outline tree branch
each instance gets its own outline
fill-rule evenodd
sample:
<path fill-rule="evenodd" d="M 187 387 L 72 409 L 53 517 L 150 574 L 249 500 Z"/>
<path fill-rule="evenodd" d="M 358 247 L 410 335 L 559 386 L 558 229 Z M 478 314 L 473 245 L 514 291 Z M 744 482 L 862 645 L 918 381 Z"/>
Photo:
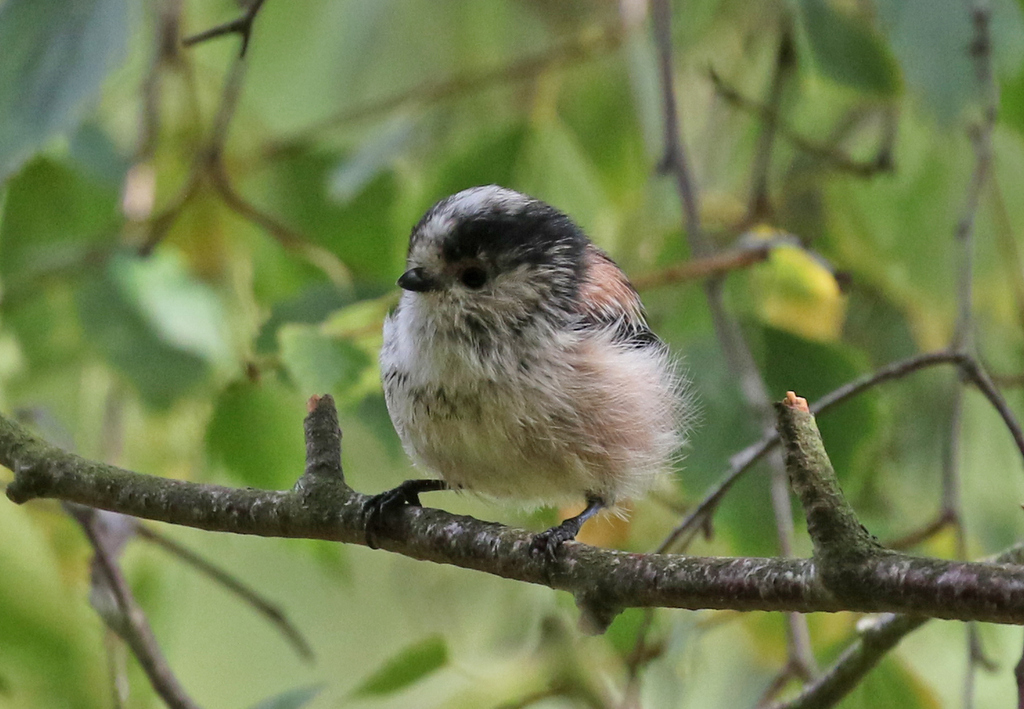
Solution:
<path fill-rule="evenodd" d="M 714 249 L 701 224 L 698 190 L 681 136 L 681 122 L 675 93 L 671 30 L 671 8 L 668 0 L 655 0 L 650 7 L 659 63 L 666 151 L 660 168 L 674 178 L 684 217 L 684 227 L 687 241 L 694 256 L 703 258 L 713 255 Z M 736 380 L 750 412 L 763 428 L 770 428 L 772 419 L 771 404 L 767 389 L 739 323 L 725 308 L 722 278 L 711 278 L 705 282 L 705 293 L 716 334 L 730 372 Z M 792 555 L 794 536 L 791 505 L 782 463 L 778 456 L 771 455 L 768 461 L 772 471 L 770 494 L 780 549 L 784 556 Z M 804 675 L 814 674 L 816 668 L 805 619 L 791 615 L 787 620 L 787 634 L 791 665 Z"/>
<path fill-rule="evenodd" d="M 860 631 L 857 638 L 817 680 L 803 688 L 799 695 L 790 700 L 774 704 L 768 709 L 819 709 L 833 706 L 854 689 L 868 672 L 907 635 L 925 623 L 928 619 L 920 616 L 886 615 Z M 1019 564 L 1024 562 L 1024 545 L 1018 545 L 994 558 L 992 562 L 1003 564 Z M 1018 686 L 1024 688 L 1024 659 L 1018 673 Z"/>
<path fill-rule="evenodd" d="M 891 173 L 893 169 L 892 144 L 893 140 L 889 130 L 885 132 L 875 157 L 867 162 L 854 159 L 832 146 L 815 142 L 805 137 L 788 125 L 771 105 L 761 103 L 743 95 L 712 68 L 707 73 L 718 95 L 736 108 L 759 118 L 766 123 L 772 122 L 779 136 L 788 142 L 799 151 L 826 164 L 832 169 L 865 178 L 870 178 L 882 173 Z"/>
<path fill-rule="evenodd" d="M 724 276 L 732 271 L 742 269 L 764 261 L 770 256 L 772 250 L 777 244 L 771 241 L 763 241 L 747 246 L 743 246 L 724 252 L 713 254 L 704 258 L 691 259 L 656 271 L 641 275 L 631 279 L 633 286 L 638 290 L 646 290 L 677 283 Z"/>
<path fill-rule="evenodd" d="M 377 539 L 381 548 L 413 558 L 457 566 L 571 592 L 583 606 L 616 610 L 628 607 L 658 607 L 806 612 L 895 612 L 954 619 L 1024 624 L 1024 567 L 932 560 L 885 552 L 857 564 L 844 577 L 844 588 L 831 587 L 823 580 L 818 560 L 751 558 L 711 558 L 618 552 L 570 542 L 555 563 L 530 552 L 532 533 L 428 508 L 404 508 L 387 517 Z M 368 497 L 350 490 L 338 476 L 317 476 L 316 482 L 285 491 L 230 488 L 143 475 L 69 454 L 39 439 L 20 426 L 0 416 L 0 462 L 16 473 L 5 493 L 17 504 L 39 497 L 56 498 L 144 518 L 215 531 L 278 537 L 323 539 L 365 545 L 364 505 Z M 332 397 L 324 396 L 307 416 L 307 436 L 319 436 L 335 414 Z M 313 450 L 326 450 L 327 441 L 310 442 Z"/>
<path fill-rule="evenodd" d="M 811 414 L 823 414 L 833 407 L 882 383 L 902 378 L 921 369 L 943 364 L 952 364 L 958 367 L 969 381 L 974 383 L 1000 415 L 1024 459 L 1024 437 L 1019 423 L 1002 396 L 978 362 L 968 355 L 947 351 L 916 355 L 887 365 L 874 372 L 866 374 L 828 393 L 810 406 Z M 729 490 L 756 462 L 779 444 L 778 432 L 772 432 L 731 457 L 729 470 L 723 475 L 719 483 L 707 493 L 700 503 L 678 524 L 659 547 L 657 552 L 663 552 L 675 547 L 678 540 L 704 526 Z"/>
<path fill-rule="evenodd" d="M 881 552 L 882 546 L 864 529 L 840 488 L 837 477 L 825 450 L 813 416 L 804 400 L 789 392 L 785 401 L 775 404 L 780 436 L 785 446 L 787 470 L 792 488 L 800 500 L 806 515 L 809 534 L 814 546 L 814 557 L 823 564 L 830 565 L 835 562 L 844 567 L 850 562 L 858 562 Z"/>
<path fill-rule="evenodd" d="M 171 709 L 200 709 L 180 684 L 163 655 L 143 610 L 138 605 L 115 559 L 115 553 L 96 525 L 97 511 L 79 506 L 65 505 L 67 509 L 82 527 L 94 550 L 94 572 L 103 580 L 98 583 L 94 580 L 94 587 L 108 589 L 116 604 L 116 609 L 105 610 L 100 603 L 94 603 L 98 612 L 110 629 L 122 638 L 132 651 L 156 692 Z"/>
<path fill-rule="evenodd" d="M 302 659 L 311 662 L 314 658 L 314 653 L 309 643 L 299 630 L 293 625 L 281 608 L 267 600 L 256 591 L 225 571 L 183 545 L 147 526 L 138 523 L 136 530 L 138 536 L 162 548 L 219 584 L 252 607 L 278 629 Z"/>
<path fill-rule="evenodd" d="M 247 10 L 240 17 L 186 38 L 181 42 L 187 47 L 218 37 L 228 34 L 240 34 L 242 41 L 239 56 L 244 57 L 246 53 L 254 21 L 265 0 L 252 0 Z"/>

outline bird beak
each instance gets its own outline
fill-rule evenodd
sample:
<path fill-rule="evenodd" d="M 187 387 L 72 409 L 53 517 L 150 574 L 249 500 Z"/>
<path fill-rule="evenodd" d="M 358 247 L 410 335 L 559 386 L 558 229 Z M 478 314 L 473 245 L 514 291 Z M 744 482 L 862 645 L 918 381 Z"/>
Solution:
<path fill-rule="evenodd" d="M 404 290 L 415 292 L 426 292 L 440 289 L 440 284 L 429 276 L 423 268 L 418 267 L 407 270 L 397 281 L 397 285 Z"/>

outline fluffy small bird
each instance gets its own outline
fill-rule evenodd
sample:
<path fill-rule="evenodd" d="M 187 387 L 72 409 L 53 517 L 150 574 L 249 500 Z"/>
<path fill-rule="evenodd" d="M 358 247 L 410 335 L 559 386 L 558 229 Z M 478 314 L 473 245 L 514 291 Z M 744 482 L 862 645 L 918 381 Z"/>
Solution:
<path fill-rule="evenodd" d="M 387 408 L 404 447 L 416 464 L 437 478 L 410 481 L 372 498 L 367 506 L 368 540 L 380 528 L 390 507 L 419 503 L 418 493 L 452 488 L 534 505 L 586 500 L 585 511 L 534 537 L 533 549 L 553 556 L 563 542 L 574 539 L 583 523 L 602 509 L 642 494 L 666 471 L 683 442 L 689 409 L 683 384 L 665 344 L 649 330 L 638 295 L 621 270 L 568 216 L 546 203 L 509 189 L 493 185 L 466 189 L 435 204 L 411 231 L 406 271 L 397 282 L 404 291 L 398 306 L 385 322 L 380 362 Z"/>

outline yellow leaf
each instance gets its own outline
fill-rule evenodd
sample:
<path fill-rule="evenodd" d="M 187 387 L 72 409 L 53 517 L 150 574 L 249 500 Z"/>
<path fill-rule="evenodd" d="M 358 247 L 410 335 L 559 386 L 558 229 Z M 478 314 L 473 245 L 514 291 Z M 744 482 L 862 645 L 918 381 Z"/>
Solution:
<path fill-rule="evenodd" d="M 751 281 L 758 317 L 767 324 L 813 341 L 830 342 L 840 337 L 845 316 L 846 300 L 831 270 L 815 256 L 796 245 L 780 244 L 774 248 L 767 261 L 751 269 Z M 781 233 L 763 228 L 755 236 L 759 238 L 778 238 Z"/>

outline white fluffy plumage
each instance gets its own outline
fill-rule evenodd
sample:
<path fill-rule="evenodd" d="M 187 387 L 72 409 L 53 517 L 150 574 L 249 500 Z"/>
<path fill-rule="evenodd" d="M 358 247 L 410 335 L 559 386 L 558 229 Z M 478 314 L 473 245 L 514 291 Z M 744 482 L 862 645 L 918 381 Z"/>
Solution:
<path fill-rule="evenodd" d="M 406 450 L 418 465 L 455 488 L 528 504 L 556 503 L 583 498 L 607 507 L 644 493 L 667 470 L 683 443 L 690 409 L 684 386 L 666 346 L 648 330 L 638 296 L 618 267 L 590 242 L 568 217 L 541 201 L 494 185 L 465 190 L 436 204 L 413 230 L 399 308 L 386 320 L 380 361 L 388 411 Z"/>

